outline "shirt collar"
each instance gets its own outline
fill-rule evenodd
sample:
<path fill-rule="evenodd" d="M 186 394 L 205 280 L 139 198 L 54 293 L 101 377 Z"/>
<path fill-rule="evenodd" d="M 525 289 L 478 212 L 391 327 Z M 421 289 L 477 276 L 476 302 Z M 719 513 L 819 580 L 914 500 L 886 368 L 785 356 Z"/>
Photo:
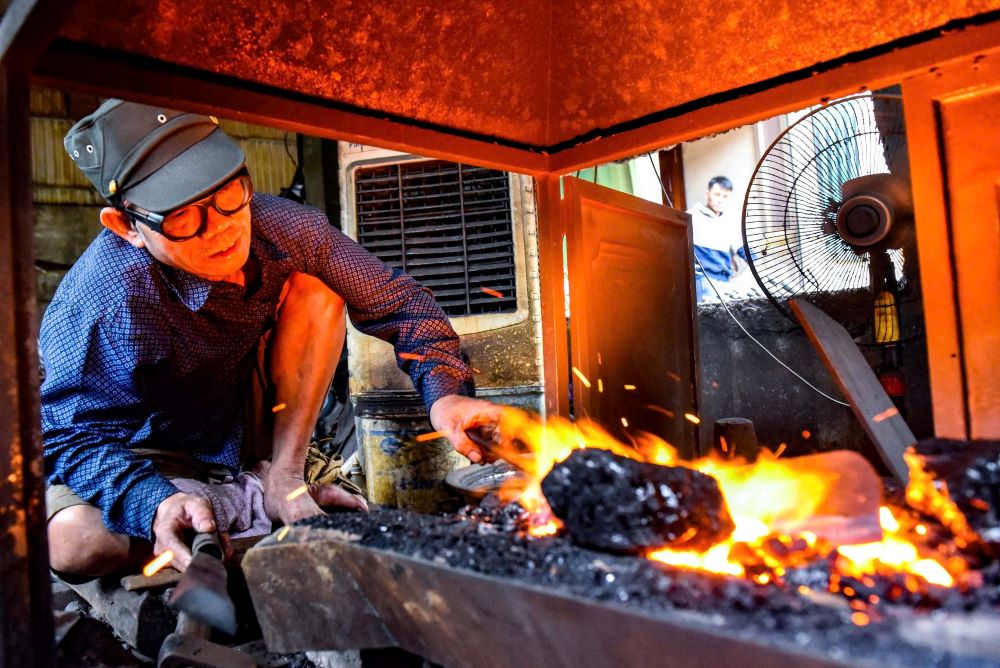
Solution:
<path fill-rule="evenodd" d="M 185 271 L 173 268 L 154 260 L 155 266 L 171 291 L 190 311 L 196 312 L 203 307 L 215 283 Z M 286 259 L 288 255 L 280 249 L 271 241 L 258 234 L 254 225 L 250 252 L 267 266 L 267 260 L 274 261 Z"/>
<path fill-rule="evenodd" d="M 155 262 L 155 267 L 174 296 L 178 298 L 190 311 L 195 312 L 199 310 L 204 306 L 212 287 L 212 282 L 188 272 L 170 267 L 159 262 Z"/>
<path fill-rule="evenodd" d="M 721 214 L 717 213 L 710 208 L 709 208 L 707 204 L 703 202 L 699 202 L 698 205 L 700 212 L 704 215 L 712 217 L 717 218 L 721 217 Z"/>

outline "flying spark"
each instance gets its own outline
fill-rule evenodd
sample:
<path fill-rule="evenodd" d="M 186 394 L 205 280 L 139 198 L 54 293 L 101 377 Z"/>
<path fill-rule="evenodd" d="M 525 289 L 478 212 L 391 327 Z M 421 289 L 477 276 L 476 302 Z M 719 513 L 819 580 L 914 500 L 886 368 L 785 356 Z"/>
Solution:
<path fill-rule="evenodd" d="M 484 287 L 480 287 L 481 291 L 486 294 L 493 297 L 498 298 L 504 298 L 504 294 L 498 291 Z"/>
<path fill-rule="evenodd" d="M 573 373 L 583 384 L 587 388 L 591 388 L 591 383 L 587 378 L 575 365 L 572 369 Z"/>
<path fill-rule="evenodd" d="M 276 537 L 276 541 L 282 541 L 287 535 L 289 531 L 290 527 L 284 526 L 279 532 Z"/>
<path fill-rule="evenodd" d="M 423 361 L 425 357 L 424 355 L 413 353 L 402 352 L 398 354 L 399 358 L 406 360 Z"/>
<path fill-rule="evenodd" d="M 281 411 L 285 409 L 288 405 L 285 403 L 280 403 L 272 407 L 272 413 L 276 413 Z"/>
<path fill-rule="evenodd" d="M 700 423 L 700 418 L 697 416 L 690 413 L 685 413 L 684 416 L 687 420 L 696 425 Z"/>
<path fill-rule="evenodd" d="M 424 442 L 444 437 L 444 433 L 437 431 L 433 431 L 431 432 L 424 433 L 416 436 L 415 439 L 418 442 Z"/>
<path fill-rule="evenodd" d="M 876 422 L 881 422 L 894 416 L 898 415 L 899 411 L 896 407 L 892 407 L 874 416 L 873 420 Z"/>
<path fill-rule="evenodd" d="M 303 485 L 295 489 L 286 496 L 286 500 L 291 501 L 308 492 L 308 486 L 304 484 Z"/>

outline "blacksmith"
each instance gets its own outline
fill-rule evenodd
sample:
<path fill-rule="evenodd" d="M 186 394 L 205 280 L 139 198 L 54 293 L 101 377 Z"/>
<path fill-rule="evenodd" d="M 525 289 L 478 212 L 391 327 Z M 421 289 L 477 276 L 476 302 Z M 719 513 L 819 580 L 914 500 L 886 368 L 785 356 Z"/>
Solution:
<path fill-rule="evenodd" d="M 299 496 L 307 447 L 345 339 L 345 310 L 358 330 L 393 343 L 400 368 L 407 372 L 428 407 L 431 423 L 458 451 L 477 461 L 483 456 L 463 432 L 466 427 L 496 420 L 499 407 L 475 398 L 470 368 L 460 358 L 458 338 L 430 293 L 400 271 L 390 268 L 332 227 L 321 211 L 254 191 L 242 151 L 208 116 L 111 99 L 70 129 L 64 145 L 77 165 L 109 203 L 99 214 L 105 228 L 66 275 L 43 319 L 40 350 L 46 375 L 41 390 L 51 565 L 59 573 L 93 577 L 128 568 L 170 548 L 177 569 L 185 569 L 191 557 L 181 538 L 185 530 L 245 533 L 269 531 L 271 519 L 287 523 L 322 512 L 320 504 L 365 508 L 363 500 L 335 486 L 318 486 Z"/>

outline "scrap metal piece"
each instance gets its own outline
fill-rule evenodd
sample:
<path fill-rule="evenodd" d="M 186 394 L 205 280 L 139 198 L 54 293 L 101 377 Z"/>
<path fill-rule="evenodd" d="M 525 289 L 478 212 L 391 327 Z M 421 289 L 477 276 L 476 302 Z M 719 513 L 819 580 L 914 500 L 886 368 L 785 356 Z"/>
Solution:
<path fill-rule="evenodd" d="M 227 590 L 227 573 L 222 561 L 223 553 L 217 534 L 213 533 L 198 533 L 192 545 L 193 558 L 169 600 L 170 605 L 190 615 L 196 620 L 212 626 L 230 635 L 236 634 L 237 626 L 235 608 Z"/>

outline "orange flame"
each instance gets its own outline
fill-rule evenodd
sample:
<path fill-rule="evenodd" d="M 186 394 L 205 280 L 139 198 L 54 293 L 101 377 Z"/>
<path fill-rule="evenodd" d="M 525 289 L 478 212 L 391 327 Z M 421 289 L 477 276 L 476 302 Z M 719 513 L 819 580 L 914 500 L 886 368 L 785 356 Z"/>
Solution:
<path fill-rule="evenodd" d="M 553 416 L 544 423 L 522 411 L 505 409 L 498 428 L 505 439 L 496 446 L 496 453 L 524 470 L 529 480 L 510 481 L 500 493 L 504 501 L 518 500 L 533 517 L 531 535 L 552 535 L 562 525 L 552 515 L 541 491 L 540 482 L 554 466 L 579 448 L 597 448 L 640 461 L 663 465 L 684 465 L 711 476 L 718 482 L 736 527 L 731 537 L 703 552 L 683 551 L 664 548 L 650 551 L 646 557 L 673 566 L 735 576 L 749 577 L 762 584 L 782 576 L 786 568 L 811 557 L 829 553 L 833 547 L 812 533 L 794 529 L 819 513 L 823 500 L 836 492 L 839 472 L 809 468 L 764 450 L 753 465 L 740 458 L 714 456 L 680 463 L 675 447 L 650 433 L 637 433 L 633 445 L 622 444 L 596 423 L 584 419 L 573 423 Z M 891 569 L 910 573 L 936 585 L 952 586 L 955 582 L 954 574 L 940 562 L 926 556 L 917 545 L 907 540 L 901 525 L 887 506 L 879 513 L 884 536 L 881 542 L 838 547 L 838 567 L 844 574 L 859 577 Z M 767 552 L 767 541 L 797 546 L 798 556 L 779 556 L 790 549 Z M 749 571 L 746 555 L 752 554 L 756 571 Z"/>

